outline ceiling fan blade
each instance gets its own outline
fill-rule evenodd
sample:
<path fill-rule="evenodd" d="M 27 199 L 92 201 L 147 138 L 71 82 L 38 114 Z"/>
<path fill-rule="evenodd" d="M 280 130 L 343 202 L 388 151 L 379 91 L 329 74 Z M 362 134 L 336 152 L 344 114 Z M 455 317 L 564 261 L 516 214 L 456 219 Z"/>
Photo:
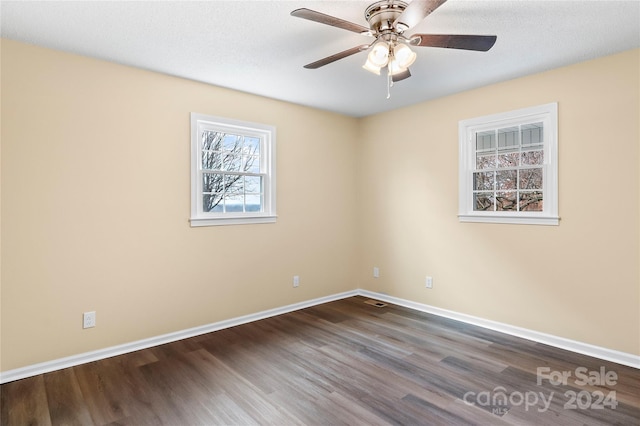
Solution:
<path fill-rule="evenodd" d="M 301 18 L 324 24 L 340 28 L 358 33 L 369 33 L 369 28 L 335 17 L 305 8 L 300 8 L 291 12 L 292 16 Z"/>
<path fill-rule="evenodd" d="M 401 32 L 413 27 L 419 23 L 437 8 L 448 0 L 412 0 L 406 8 L 394 22 L 394 26 L 400 30 Z"/>
<path fill-rule="evenodd" d="M 414 34 L 411 38 L 410 44 L 416 46 L 450 48 L 479 51 L 487 51 L 493 47 L 498 37 L 494 35 L 452 35 L 430 34 Z"/>
<path fill-rule="evenodd" d="M 392 81 L 395 82 L 401 81 L 411 76 L 411 74 L 408 68 L 406 70 L 392 75 Z"/>
<path fill-rule="evenodd" d="M 344 51 L 335 54 L 319 60 L 308 64 L 304 66 L 304 68 L 311 69 L 316 69 L 336 61 L 360 52 L 368 49 L 371 45 L 360 45 Z"/>

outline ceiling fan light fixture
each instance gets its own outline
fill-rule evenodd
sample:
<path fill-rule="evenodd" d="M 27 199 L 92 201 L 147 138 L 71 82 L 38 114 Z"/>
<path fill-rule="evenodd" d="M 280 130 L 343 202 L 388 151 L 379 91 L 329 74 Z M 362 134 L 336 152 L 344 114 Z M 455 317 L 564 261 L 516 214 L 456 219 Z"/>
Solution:
<path fill-rule="evenodd" d="M 363 66 L 362 68 L 377 75 L 380 75 L 381 69 L 381 67 L 374 65 L 368 58 L 367 60 Z"/>
<path fill-rule="evenodd" d="M 394 53 L 393 55 L 395 59 L 391 62 L 397 62 L 398 66 L 405 69 L 412 65 L 416 59 L 417 54 L 410 49 L 407 45 L 402 43 L 398 43 L 394 48 Z"/>
<path fill-rule="evenodd" d="M 372 48 L 368 56 L 367 62 L 369 62 L 373 65 L 377 67 L 381 68 L 387 65 L 389 61 L 389 45 L 384 41 L 378 41 Z"/>
<path fill-rule="evenodd" d="M 388 69 L 389 75 L 393 76 L 407 71 L 407 67 L 402 66 L 397 59 L 393 59 L 389 62 Z"/>

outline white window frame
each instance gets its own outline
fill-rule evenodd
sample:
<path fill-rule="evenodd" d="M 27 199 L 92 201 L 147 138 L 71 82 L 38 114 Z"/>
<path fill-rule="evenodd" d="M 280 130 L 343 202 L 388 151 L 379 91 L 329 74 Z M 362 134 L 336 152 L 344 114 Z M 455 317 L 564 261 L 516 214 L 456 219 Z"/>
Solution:
<path fill-rule="evenodd" d="M 191 113 L 191 215 L 190 222 L 192 227 L 223 225 L 266 223 L 276 222 L 276 170 L 275 166 L 276 140 L 276 130 L 274 126 L 264 124 L 248 122 L 221 117 L 195 113 Z M 261 212 L 208 212 L 203 210 L 203 194 L 202 139 L 200 135 L 207 130 L 260 138 L 260 174 L 263 179 L 263 197 L 262 202 L 263 208 Z"/>
<path fill-rule="evenodd" d="M 527 108 L 459 121 L 459 222 L 468 222 L 547 225 L 559 225 L 558 203 L 558 107 L 556 102 Z M 536 123 L 543 122 L 543 148 L 544 152 L 543 169 L 543 211 L 538 212 L 530 211 L 517 212 L 509 211 L 474 211 L 473 200 L 473 173 L 475 169 L 476 159 L 475 133 L 501 128 Z"/>

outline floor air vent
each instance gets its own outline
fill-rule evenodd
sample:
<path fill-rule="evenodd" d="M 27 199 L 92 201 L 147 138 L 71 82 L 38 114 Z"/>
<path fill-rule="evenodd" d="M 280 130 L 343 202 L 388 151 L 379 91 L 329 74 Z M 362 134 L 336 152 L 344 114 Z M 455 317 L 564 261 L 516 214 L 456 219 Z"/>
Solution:
<path fill-rule="evenodd" d="M 387 306 L 387 304 L 376 300 L 370 299 L 369 299 L 364 302 L 364 303 L 377 307 L 383 307 Z"/>

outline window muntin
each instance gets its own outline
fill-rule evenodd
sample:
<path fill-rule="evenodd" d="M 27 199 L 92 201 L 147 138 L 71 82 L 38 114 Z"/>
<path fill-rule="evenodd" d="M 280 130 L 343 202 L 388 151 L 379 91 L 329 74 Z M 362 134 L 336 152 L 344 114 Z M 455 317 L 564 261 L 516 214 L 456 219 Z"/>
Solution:
<path fill-rule="evenodd" d="M 275 175 L 274 160 L 275 129 L 271 126 L 244 122 L 192 113 L 192 213 L 191 226 L 275 222 Z"/>
<path fill-rule="evenodd" d="M 460 189 L 459 216 L 461 221 L 515 223 L 557 224 L 557 103 L 495 115 L 460 121 Z"/>

